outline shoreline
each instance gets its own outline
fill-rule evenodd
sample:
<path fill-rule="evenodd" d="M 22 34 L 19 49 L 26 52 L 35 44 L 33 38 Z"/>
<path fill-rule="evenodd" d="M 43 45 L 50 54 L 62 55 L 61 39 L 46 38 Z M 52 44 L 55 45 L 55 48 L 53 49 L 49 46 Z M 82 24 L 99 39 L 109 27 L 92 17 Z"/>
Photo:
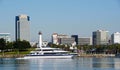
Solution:
<path fill-rule="evenodd" d="M 26 56 L 22 54 L 18 54 L 20 55 L 3 55 L 5 56 L 1 55 L 0 54 L 0 58 L 18 58 Z"/>
<path fill-rule="evenodd" d="M 115 57 L 115 54 L 89 54 L 81 53 L 83 54 L 78 54 L 78 57 Z"/>

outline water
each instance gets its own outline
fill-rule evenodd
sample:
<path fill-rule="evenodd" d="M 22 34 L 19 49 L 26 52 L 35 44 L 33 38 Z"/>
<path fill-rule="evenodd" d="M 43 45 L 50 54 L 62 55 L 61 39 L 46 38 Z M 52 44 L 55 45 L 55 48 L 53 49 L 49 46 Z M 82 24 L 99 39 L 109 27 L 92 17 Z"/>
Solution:
<path fill-rule="evenodd" d="M 6 58 L 0 59 L 0 70 L 120 70 L 120 58 L 113 58 L 109 57 L 105 58 L 101 58 L 89 57 L 90 58 L 86 57 L 78 57 L 80 58 L 66 59 L 20 59 Z"/>

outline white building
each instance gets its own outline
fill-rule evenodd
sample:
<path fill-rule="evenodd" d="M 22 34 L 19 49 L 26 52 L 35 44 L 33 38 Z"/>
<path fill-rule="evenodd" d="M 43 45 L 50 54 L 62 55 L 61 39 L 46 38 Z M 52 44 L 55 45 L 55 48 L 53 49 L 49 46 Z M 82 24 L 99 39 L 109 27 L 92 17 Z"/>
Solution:
<path fill-rule="evenodd" d="M 118 32 L 116 32 L 111 35 L 111 40 L 112 44 L 116 44 L 116 43 L 120 44 L 120 33 Z"/>
<path fill-rule="evenodd" d="M 78 38 L 78 45 L 92 45 L 92 37 L 80 37 L 82 38 Z"/>
<path fill-rule="evenodd" d="M 10 34 L 11 33 L 0 33 L 0 38 L 3 38 L 7 43 L 7 41 L 11 41 Z"/>
<path fill-rule="evenodd" d="M 58 34 L 57 33 L 53 33 L 52 36 L 52 43 L 54 44 L 58 44 Z"/>
<path fill-rule="evenodd" d="M 109 42 L 109 38 L 108 31 L 102 30 L 96 30 L 98 31 L 94 31 L 92 35 L 93 42 L 92 40 L 93 44 L 94 45 L 107 45 Z"/>
<path fill-rule="evenodd" d="M 54 33 L 52 35 L 52 43 L 57 45 L 61 43 L 61 39 L 65 38 L 65 39 L 69 38 L 69 36 L 64 34 L 60 34 Z"/>
<path fill-rule="evenodd" d="M 59 33 L 58 38 L 69 38 L 69 36 L 64 34 L 60 34 Z"/>
<path fill-rule="evenodd" d="M 65 44 L 70 45 L 71 45 L 75 42 L 75 38 L 60 38 L 59 40 L 59 44 L 62 44 L 67 45 Z"/>

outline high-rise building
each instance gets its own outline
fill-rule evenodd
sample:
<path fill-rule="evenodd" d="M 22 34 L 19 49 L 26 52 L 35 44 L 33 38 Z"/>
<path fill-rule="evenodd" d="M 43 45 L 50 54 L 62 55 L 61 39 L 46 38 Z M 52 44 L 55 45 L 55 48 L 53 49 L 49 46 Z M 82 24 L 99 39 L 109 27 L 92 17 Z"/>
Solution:
<path fill-rule="evenodd" d="M 15 39 L 18 40 L 18 39 L 23 40 L 30 41 L 30 20 L 29 16 L 25 15 L 18 15 L 20 16 L 16 16 L 15 21 Z"/>
<path fill-rule="evenodd" d="M 92 36 L 93 40 L 93 42 L 92 40 L 94 46 L 95 45 L 107 45 L 108 43 L 108 31 L 102 30 L 96 30 L 98 31 L 94 31 L 92 35 L 93 37 Z"/>
<path fill-rule="evenodd" d="M 75 38 L 75 41 L 78 46 L 78 35 L 73 35 L 70 37 Z"/>
<path fill-rule="evenodd" d="M 120 44 L 120 33 L 118 32 L 116 32 L 111 35 L 111 40 L 112 44 L 116 44 L 116 43 Z"/>

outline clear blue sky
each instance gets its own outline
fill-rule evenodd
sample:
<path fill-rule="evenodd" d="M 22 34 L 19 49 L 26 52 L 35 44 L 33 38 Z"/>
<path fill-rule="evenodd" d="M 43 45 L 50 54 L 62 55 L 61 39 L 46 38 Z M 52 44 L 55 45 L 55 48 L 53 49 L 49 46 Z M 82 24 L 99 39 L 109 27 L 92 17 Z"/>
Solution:
<path fill-rule="evenodd" d="M 110 34 L 118 31 L 119 33 L 120 31 L 120 1 L 118 0 L 0 0 L 0 32 L 4 32 L 11 33 L 11 36 L 14 41 L 15 27 L 15 16 L 19 15 L 20 14 L 26 14 L 29 16 L 30 16 L 31 21 L 30 27 L 31 25 L 31 39 L 33 40 L 37 40 L 38 36 L 38 31 L 42 31 L 44 39 L 45 40 L 50 40 L 51 36 L 52 33 L 56 32 L 60 34 L 67 34 L 69 35 L 74 34 L 78 34 L 78 35 L 83 37 L 86 36 L 91 36 L 93 31 L 100 29 L 107 30 L 108 30 Z"/>

